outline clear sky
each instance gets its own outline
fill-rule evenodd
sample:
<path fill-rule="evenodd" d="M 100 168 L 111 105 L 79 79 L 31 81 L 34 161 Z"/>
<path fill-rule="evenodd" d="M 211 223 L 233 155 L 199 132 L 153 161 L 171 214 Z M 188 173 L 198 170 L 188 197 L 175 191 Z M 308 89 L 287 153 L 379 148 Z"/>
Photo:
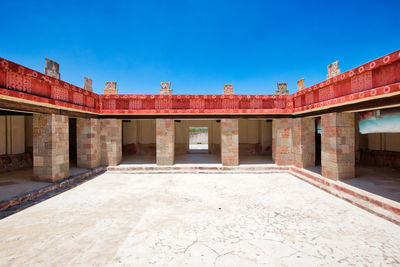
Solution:
<path fill-rule="evenodd" d="M 305 78 L 306 87 L 325 80 L 328 64 L 339 59 L 342 72 L 394 51 L 400 48 L 400 0 L 326 1 L 287 1 L 283 0 L 263 1 L 154 0 L 132 1 L 7 1 L 1 1 L 0 56 L 33 69 L 43 72 L 46 56 L 60 63 L 61 79 L 79 86 L 83 86 L 83 76 L 92 78 L 95 92 L 102 93 L 105 81 L 116 81 L 120 94 L 157 94 L 161 81 L 170 81 L 174 94 L 221 94 L 224 83 L 234 83 L 235 94 L 274 94 L 277 82 L 287 82 L 291 93 L 296 92 L 296 80 Z"/>

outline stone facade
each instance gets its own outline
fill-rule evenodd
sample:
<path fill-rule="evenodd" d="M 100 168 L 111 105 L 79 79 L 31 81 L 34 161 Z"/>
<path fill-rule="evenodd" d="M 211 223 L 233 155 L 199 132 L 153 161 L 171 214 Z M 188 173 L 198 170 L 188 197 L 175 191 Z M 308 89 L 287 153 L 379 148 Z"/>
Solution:
<path fill-rule="evenodd" d="M 46 64 L 46 66 L 44 70 L 44 73 L 49 76 L 58 79 L 60 79 L 59 66 L 60 65 L 56 62 L 47 58 L 45 58 Z"/>
<path fill-rule="evenodd" d="M 274 119 L 272 122 L 272 153 L 273 161 L 278 165 L 293 165 L 293 132 L 292 134 L 293 126 L 293 119 L 286 118 L 284 119 Z"/>
<path fill-rule="evenodd" d="M 289 94 L 289 90 L 287 88 L 287 83 L 277 83 L 277 87 L 278 89 L 276 91 L 276 95 L 287 95 Z"/>
<path fill-rule="evenodd" d="M 348 178 L 353 178 L 355 175 L 355 117 L 354 113 L 330 113 L 321 115 L 321 125 L 322 129 L 321 142 L 322 147 L 321 152 L 321 157 L 322 175 L 333 180 L 338 180 Z"/>
<path fill-rule="evenodd" d="M 95 119 L 77 118 L 77 164 L 79 168 L 94 168 L 99 166 L 101 162 L 100 145 L 100 124 L 99 119 Z"/>
<path fill-rule="evenodd" d="M 162 95 L 172 95 L 172 89 L 170 88 L 171 84 L 171 82 L 162 82 L 160 83 L 161 87 L 159 90 L 159 94 Z"/>
<path fill-rule="evenodd" d="M 116 88 L 117 84 L 115 81 L 110 81 L 105 83 L 105 89 L 103 90 L 103 94 L 105 95 L 118 94 L 117 87 Z"/>
<path fill-rule="evenodd" d="M 224 87 L 223 91 L 223 95 L 231 95 L 235 94 L 233 88 L 233 84 L 225 84 Z"/>
<path fill-rule="evenodd" d="M 117 119 L 100 119 L 100 138 L 101 150 L 100 148 L 101 154 L 101 164 L 109 166 L 116 166 L 121 162 L 122 158 L 122 121 Z"/>
<path fill-rule="evenodd" d="M 221 123 L 221 157 L 222 165 L 227 166 L 232 166 L 239 165 L 239 123 L 237 119 L 222 119 L 220 125 Z"/>
<path fill-rule="evenodd" d="M 69 176 L 69 142 L 68 121 L 68 117 L 66 116 L 51 114 L 33 114 L 33 161 L 34 179 L 42 181 L 49 181 L 53 182 L 65 178 Z"/>
<path fill-rule="evenodd" d="M 92 79 L 85 77 L 84 78 L 84 87 L 83 87 L 84 89 L 92 92 L 93 91 L 92 84 Z"/>
<path fill-rule="evenodd" d="M 297 91 L 301 91 L 305 89 L 306 88 L 305 85 L 304 78 L 303 78 L 298 81 L 297 82 Z"/>
<path fill-rule="evenodd" d="M 156 157 L 157 165 L 174 165 L 175 148 L 174 150 L 175 144 L 175 124 L 174 120 L 170 119 L 156 119 L 156 144 L 157 148 Z"/>
<path fill-rule="evenodd" d="M 327 66 L 328 73 L 327 75 L 327 79 L 329 79 L 340 74 L 341 72 L 340 68 L 339 67 L 339 61 L 336 61 L 332 63 Z"/>
<path fill-rule="evenodd" d="M 294 165 L 298 167 L 303 168 L 310 167 L 315 165 L 315 118 L 294 118 L 293 121 L 293 155 Z"/>

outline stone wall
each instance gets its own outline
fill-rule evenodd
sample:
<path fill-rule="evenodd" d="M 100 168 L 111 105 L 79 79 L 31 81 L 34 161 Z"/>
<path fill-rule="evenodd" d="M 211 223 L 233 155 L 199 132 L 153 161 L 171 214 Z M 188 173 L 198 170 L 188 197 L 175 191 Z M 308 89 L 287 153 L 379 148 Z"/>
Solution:
<path fill-rule="evenodd" d="M 52 115 L 44 114 L 33 114 L 33 155 L 34 179 L 44 181 L 56 181 L 65 178 L 69 176 L 69 144 L 68 121 L 68 117 L 66 116 L 51 114 Z"/>
<path fill-rule="evenodd" d="M 21 153 L 23 154 L 4 155 L 0 155 L 0 172 L 10 171 L 15 170 L 19 170 L 17 169 L 32 167 L 32 154 L 30 153 Z"/>
<path fill-rule="evenodd" d="M 156 119 L 156 138 L 157 150 L 156 155 L 157 165 L 174 165 L 175 147 L 175 125 L 173 119 Z"/>
<path fill-rule="evenodd" d="M 298 167 L 303 168 L 309 167 L 315 165 L 315 118 L 294 118 L 293 121 L 293 155 L 294 165 Z"/>
<path fill-rule="evenodd" d="M 101 165 L 112 166 L 118 165 L 122 159 L 122 121 L 117 119 L 100 119 L 100 138 L 101 150 L 100 148 L 101 154 Z"/>
<path fill-rule="evenodd" d="M 349 178 L 353 178 L 355 175 L 355 117 L 353 113 L 330 113 L 321 115 L 321 125 L 322 129 L 321 138 L 321 159 L 322 175 L 328 178 L 335 180 Z"/>
<path fill-rule="evenodd" d="M 293 135 L 292 131 L 293 125 L 293 119 L 286 118 L 284 119 L 274 119 L 272 123 L 272 151 L 273 161 L 278 165 L 292 165 L 294 161 L 293 160 Z"/>
<path fill-rule="evenodd" d="M 77 118 L 77 166 L 81 168 L 94 168 L 99 166 L 101 162 L 100 145 L 100 124 L 99 119 L 95 119 Z"/>
<path fill-rule="evenodd" d="M 222 165 L 227 166 L 234 166 L 239 164 L 239 124 L 237 119 L 221 119 L 221 157 Z"/>

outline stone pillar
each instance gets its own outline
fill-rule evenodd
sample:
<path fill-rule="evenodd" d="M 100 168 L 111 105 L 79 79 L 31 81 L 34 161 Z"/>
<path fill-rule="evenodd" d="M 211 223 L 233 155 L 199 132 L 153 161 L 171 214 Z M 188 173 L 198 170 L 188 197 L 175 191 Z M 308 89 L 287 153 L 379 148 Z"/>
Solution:
<path fill-rule="evenodd" d="M 100 148 L 101 154 L 101 164 L 108 166 L 116 166 L 121 162 L 122 158 L 122 121 L 117 119 L 100 119 L 100 138 L 101 150 Z"/>
<path fill-rule="evenodd" d="M 337 180 L 355 177 L 355 117 L 353 113 L 330 113 L 321 115 L 321 125 L 322 129 L 321 144 L 322 147 L 321 152 L 321 157 L 322 175 L 333 180 Z"/>
<path fill-rule="evenodd" d="M 239 124 L 237 119 L 222 119 L 220 125 L 221 123 L 221 157 L 222 165 L 227 166 L 234 166 L 239 165 Z"/>
<path fill-rule="evenodd" d="M 174 165 L 175 145 L 175 127 L 174 120 L 170 119 L 156 119 L 156 145 L 157 149 L 156 155 L 157 165 Z"/>
<path fill-rule="evenodd" d="M 54 182 L 60 180 L 69 176 L 69 146 L 68 117 L 66 116 L 51 114 L 33 114 L 33 171 L 35 180 Z"/>
<path fill-rule="evenodd" d="M 315 165 L 315 118 L 294 118 L 293 121 L 293 151 L 294 165 L 298 167 L 303 168 L 309 167 Z"/>
<path fill-rule="evenodd" d="M 293 144 L 293 135 L 292 131 L 293 125 L 293 119 L 286 118 L 284 119 L 274 119 L 272 122 L 272 157 L 275 164 L 280 165 L 293 165 L 293 150 L 292 152 Z"/>
<path fill-rule="evenodd" d="M 110 82 L 105 82 L 105 87 L 103 91 L 103 94 L 106 95 L 118 94 L 117 87 L 115 86 L 117 86 L 115 81 L 108 81 Z"/>
<path fill-rule="evenodd" d="M 94 168 L 98 167 L 101 163 L 100 150 L 100 124 L 99 119 L 95 119 L 93 118 L 89 119 L 83 118 L 77 118 L 77 166 L 80 168 Z"/>

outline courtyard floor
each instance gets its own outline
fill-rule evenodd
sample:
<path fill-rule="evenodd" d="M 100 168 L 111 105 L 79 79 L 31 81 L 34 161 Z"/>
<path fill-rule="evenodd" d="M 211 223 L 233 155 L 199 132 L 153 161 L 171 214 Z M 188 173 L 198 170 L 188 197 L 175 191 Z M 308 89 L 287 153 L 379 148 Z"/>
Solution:
<path fill-rule="evenodd" d="M 400 265 L 400 227 L 316 188 L 288 174 L 281 173 L 273 174 L 131 174 L 105 173 L 79 186 L 6 218 L 0 220 L 0 266 L 38 265 L 43 266 L 56 265 L 60 266 L 90 264 L 94 265 L 181 266 L 185 265 L 200 266 L 307 265 Z"/>

